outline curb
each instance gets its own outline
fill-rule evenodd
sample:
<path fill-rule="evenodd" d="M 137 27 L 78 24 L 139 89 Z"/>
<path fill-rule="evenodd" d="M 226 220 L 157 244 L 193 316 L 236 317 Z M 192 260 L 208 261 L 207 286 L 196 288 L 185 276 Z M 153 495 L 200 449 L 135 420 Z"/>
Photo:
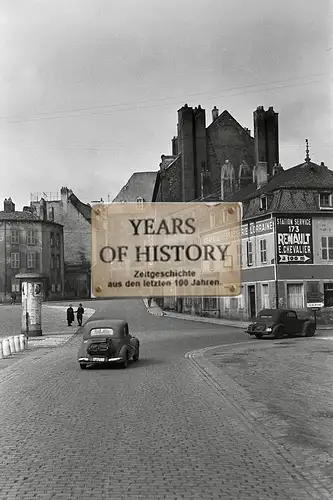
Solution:
<path fill-rule="evenodd" d="M 220 319 L 207 317 L 195 316 L 178 313 L 168 312 L 164 311 L 164 315 L 175 319 L 179 319 L 188 321 L 192 321 L 208 323 L 215 324 L 223 326 L 228 326 L 237 328 L 242 329 L 246 329 L 250 323 L 243 322 L 239 322 L 235 323 L 231 321 L 227 320 L 224 321 Z"/>
<path fill-rule="evenodd" d="M 142 298 L 143 301 L 148 313 L 155 316 L 166 316 L 166 314 L 156 303 L 152 298 L 151 306 L 149 307 L 147 298 Z"/>
<path fill-rule="evenodd" d="M 169 312 L 164 311 L 164 315 L 172 318 L 181 320 L 201 322 L 220 325 L 223 326 L 227 326 L 242 329 L 246 329 L 251 322 L 244 322 L 240 321 L 234 322 L 231 320 L 225 320 L 216 318 L 196 316 L 188 314 Z M 317 331 L 329 332 L 330 330 L 333 334 L 333 326 L 319 325 L 317 327 Z"/>
<path fill-rule="evenodd" d="M 261 341 L 254 341 L 252 342 L 242 342 L 210 346 L 185 353 L 184 357 L 188 359 L 196 371 L 205 381 L 218 395 L 220 399 L 225 401 L 235 409 L 239 417 L 248 429 L 256 431 L 264 442 L 268 443 L 281 459 L 280 463 L 287 471 L 297 475 L 299 479 L 308 481 L 306 491 L 310 494 L 312 499 L 324 499 L 331 500 L 332 497 L 325 480 L 320 477 L 320 468 L 317 470 L 313 470 L 313 466 L 309 467 L 300 462 L 297 446 L 293 447 L 287 447 L 282 443 L 277 440 L 285 436 L 288 423 L 278 416 L 271 416 L 267 408 L 263 403 L 255 401 L 245 388 L 241 387 L 230 375 L 224 373 L 222 369 L 214 365 L 209 359 L 205 358 L 205 353 L 217 349 L 226 348 L 227 352 L 230 348 L 256 344 L 259 347 Z"/>

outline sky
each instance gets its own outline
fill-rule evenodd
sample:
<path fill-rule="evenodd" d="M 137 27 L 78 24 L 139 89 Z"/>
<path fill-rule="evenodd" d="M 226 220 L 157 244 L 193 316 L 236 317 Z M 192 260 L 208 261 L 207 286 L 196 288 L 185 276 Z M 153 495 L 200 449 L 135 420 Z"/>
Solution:
<path fill-rule="evenodd" d="M 0 201 L 11 196 L 18 210 L 30 203 L 31 193 L 59 193 L 62 186 L 67 186 L 84 202 L 112 200 L 135 171 L 157 171 L 163 154 L 171 154 L 171 140 L 177 129 L 177 110 L 186 103 L 194 107 L 200 104 L 206 111 L 207 126 L 211 123 L 211 111 L 215 105 L 221 113 L 226 108 L 241 125 L 253 131 L 253 112 L 258 106 L 273 107 L 279 114 L 280 162 L 285 169 L 300 163 L 305 159 L 305 138 L 309 140 L 311 160 L 324 163 L 333 170 L 331 73 L 333 50 L 330 1 L 308 2 L 301 0 L 169 0 L 165 2 L 158 0 L 1 0 L 0 9 L 0 150 L 1 165 Z"/>

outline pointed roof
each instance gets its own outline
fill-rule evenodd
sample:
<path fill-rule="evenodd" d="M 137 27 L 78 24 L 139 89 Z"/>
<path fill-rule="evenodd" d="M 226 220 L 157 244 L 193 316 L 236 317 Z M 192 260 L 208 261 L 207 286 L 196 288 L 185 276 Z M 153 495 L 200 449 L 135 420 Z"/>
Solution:
<path fill-rule="evenodd" d="M 113 200 L 113 202 L 136 202 L 138 197 L 142 197 L 146 202 L 150 202 L 152 199 L 157 173 L 152 171 L 146 171 L 142 172 L 134 172 L 130 178 L 117 195 Z"/>
<path fill-rule="evenodd" d="M 86 220 L 91 223 L 91 206 L 84 203 L 80 201 L 74 193 L 71 193 L 68 198 L 68 199 L 71 203 Z"/>
<path fill-rule="evenodd" d="M 253 139 L 251 135 L 249 130 L 245 127 L 245 128 L 232 116 L 228 110 L 224 110 L 206 129 L 207 131 L 212 127 L 216 126 L 219 121 L 223 121 L 228 120 L 232 122 L 236 125 L 236 127 L 242 130 L 243 131 Z"/>

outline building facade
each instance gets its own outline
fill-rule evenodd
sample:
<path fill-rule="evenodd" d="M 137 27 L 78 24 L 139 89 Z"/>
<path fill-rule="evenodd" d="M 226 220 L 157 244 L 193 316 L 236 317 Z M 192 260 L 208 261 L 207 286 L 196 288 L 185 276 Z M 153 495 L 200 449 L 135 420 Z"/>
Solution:
<path fill-rule="evenodd" d="M 254 137 L 252 137 L 249 129 L 242 127 L 230 113 L 226 110 L 220 114 L 216 106 L 212 111 L 212 121 L 207 128 L 206 123 L 206 111 L 199 106 L 193 109 L 186 104 L 178 112 L 177 137 L 172 138 L 172 155 L 163 155 L 153 192 L 153 201 L 168 202 L 191 201 L 213 193 L 220 194 L 221 184 L 221 176 L 224 180 L 223 187 L 223 197 L 236 192 L 253 182 L 253 174 L 255 165 L 260 161 L 267 163 L 268 175 L 273 173 L 274 166 L 279 164 L 278 137 L 278 115 L 271 106 L 266 112 L 262 106 L 258 107 L 253 113 L 254 127 Z"/>
<path fill-rule="evenodd" d="M 163 156 L 157 176 L 152 200 L 156 202 L 221 201 L 241 201 L 243 208 L 242 227 L 238 255 L 242 270 L 242 294 L 236 298 L 208 297 L 187 298 L 167 297 L 158 301 L 163 307 L 195 314 L 243 320 L 248 320 L 264 307 L 290 307 L 309 313 L 310 294 L 315 295 L 324 306 L 318 313 L 319 321 L 331 323 L 333 319 L 333 204 L 333 172 L 324 165 L 311 162 L 307 149 L 306 162 L 284 171 L 279 162 L 278 114 L 271 107 L 266 111 L 261 105 L 253 112 L 254 138 L 225 110 L 220 116 L 215 106 L 212 112 L 213 122 L 206 128 L 204 111 L 200 107 L 193 109 L 186 105 L 178 111 L 178 135 L 172 140 L 172 156 Z M 206 230 L 206 242 L 221 237 L 222 228 L 215 225 Z"/>
<path fill-rule="evenodd" d="M 51 220 L 63 226 L 64 242 L 64 269 L 65 283 L 64 287 L 65 298 L 71 299 L 82 298 L 90 298 L 91 294 L 91 209 L 90 205 L 82 203 L 68 187 L 62 187 L 59 196 L 50 194 L 42 196 L 38 195 L 31 195 L 32 199 L 30 204 L 33 209 L 40 211 L 42 206 Z"/>
<path fill-rule="evenodd" d="M 304 163 L 284 171 L 280 170 L 270 177 L 263 178 L 260 172 L 252 186 L 252 193 L 248 188 L 224 199 L 224 201 L 238 200 L 243 203 L 243 220 L 238 253 L 242 268 L 242 295 L 236 298 L 215 298 L 208 300 L 201 297 L 194 307 L 190 298 L 185 301 L 183 310 L 190 313 L 194 308 L 200 314 L 232 319 L 248 320 L 257 314 L 262 308 L 277 308 L 286 307 L 309 313 L 311 309 L 306 306 L 311 302 L 322 302 L 323 306 L 317 314 L 321 323 L 333 323 L 333 171 L 323 164 L 319 165 L 310 161 L 308 157 Z M 219 239 L 222 233 L 222 228 L 215 227 L 206 232 L 206 242 Z M 212 195 L 207 197 L 203 201 L 222 199 Z M 316 300 L 309 298 L 313 293 L 317 296 Z"/>
<path fill-rule="evenodd" d="M 4 201 L 4 210 L 0 212 L 0 298 L 2 302 L 10 301 L 12 293 L 16 292 L 17 300 L 21 298 L 20 282 L 16 278 L 16 274 L 28 272 L 40 273 L 44 276 L 43 289 L 43 299 L 60 300 L 64 297 L 64 274 L 63 227 L 48 218 L 47 213 L 43 207 L 39 212 L 30 207 L 24 207 L 22 211 L 16 211 L 14 202 L 10 198 Z"/>

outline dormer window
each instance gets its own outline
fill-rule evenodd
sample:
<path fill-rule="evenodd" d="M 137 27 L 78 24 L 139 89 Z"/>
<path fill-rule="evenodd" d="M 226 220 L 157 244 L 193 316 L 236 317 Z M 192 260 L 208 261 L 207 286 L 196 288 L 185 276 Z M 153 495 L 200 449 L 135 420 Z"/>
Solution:
<path fill-rule="evenodd" d="M 319 194 L 319 204 L 320 208 L 332 208 L 332 193 L 326 192 L 324 192 Z"/>
<path fill-rule="evenodd" d="M 260 210 L 265 211 L 267 210 L 267 198 L 268 197 L 264 196 L 260 198 Z"/>
<path fill-rule="evenodd" d="M 143 203 L 144 201 L 145 200 L 141 197 L 137 197 L 137 201 L 136 199 L 137 203 Z"/>

